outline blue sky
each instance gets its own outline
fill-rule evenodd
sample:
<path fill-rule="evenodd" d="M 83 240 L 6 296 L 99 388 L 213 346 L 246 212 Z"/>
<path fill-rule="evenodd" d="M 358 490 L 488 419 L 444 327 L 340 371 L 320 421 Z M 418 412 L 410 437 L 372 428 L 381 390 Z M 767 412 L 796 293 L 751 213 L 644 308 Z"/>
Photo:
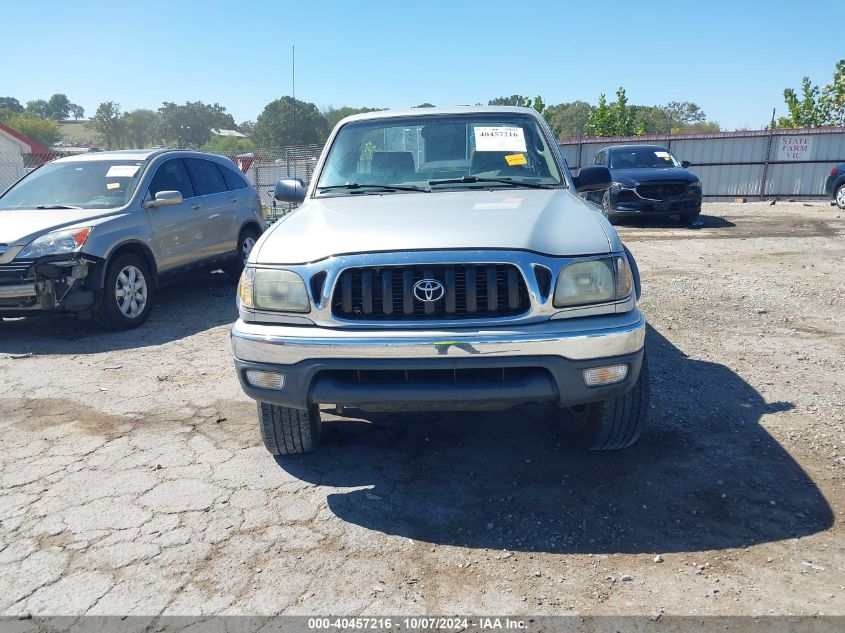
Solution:
<path fill-rule="evenodd" d="M 437 105 L 470 104 L 509 94 L 542 95 L 547 105 L 580 99 L 595 103 L 601 91 L 611 96 L 620 85 L 626 88 L 631 104 L 661 104 L 674 100 L 696 102 L 726 129 L 758 127 L 769 120 L 773 106 L 785 114 L 782 92 L 786 86 L 798 87 L 805 74 L 821 85 L 830 81 L 836 60 L 845 54 L 832 3 L 783 1 L 597 2 L 468 0 L 240 2 L 216 0 L 65 1 L 5 2 L 0 15 L 0 41 L 3 45 L 0 96 L 13 96 L 24 102 L 62 92 L 92 115 L 100 101 L 117 100 L 124 110 L 159 107 L 162 101 L 220 102 L 239 121 L 256 118 L 266 103 L 291 92 L 291 46 L 296 45 L 296 96 L 319 106 L 409 107 L 428 100 Z"/>

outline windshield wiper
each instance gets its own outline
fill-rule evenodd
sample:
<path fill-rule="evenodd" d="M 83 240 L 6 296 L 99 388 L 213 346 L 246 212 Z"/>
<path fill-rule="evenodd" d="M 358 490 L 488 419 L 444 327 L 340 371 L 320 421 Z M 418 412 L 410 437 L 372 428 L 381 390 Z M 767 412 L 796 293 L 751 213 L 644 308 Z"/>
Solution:
<path fill-rule="evenodd" d="M 515 187 L 523 187 L 541 189 L 550 189 L 554 186 L 508 178 L 465 176 L 460 178 L 438 179 L 429 181 L 429 185 L 454 184 L 458 184 L 489 183 L 493 182 L 506 184 Z"/>
<path fill-rule="evenodd" d="M 351 182 L 341 185 L 322 186 L 317 188 L 320 192 L 340 189 L 351 190 L 361 190 L 375 188 L 384 191 L 415 191 L 430 192 L 429 189 L 411 185 L 378 184 L 360 183 Z"/>
<path fill-rule="evenodd" d="M 40 210 L 46 210 L 67 209 L 83 209 L 79 206 L 65 205 L 39 205 L 34 207 L 35 209 Z"/>

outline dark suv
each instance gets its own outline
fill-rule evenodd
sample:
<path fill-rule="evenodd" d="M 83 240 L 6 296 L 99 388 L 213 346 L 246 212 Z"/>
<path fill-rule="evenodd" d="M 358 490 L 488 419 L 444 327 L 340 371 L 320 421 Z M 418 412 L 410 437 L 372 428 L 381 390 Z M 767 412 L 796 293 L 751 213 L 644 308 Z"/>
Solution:
<path fill-rule="evenodd" d="M 701 211 L 702 197 L 702 185 L 697 176 L 689 170 L 690 163 L 686 161 L 680 162 L 664 147 L 656 145 L 625 145 L 607 147 L 599 151 L 594 158 L 593 165 L 606 166 L 611 172 L 613 181 L 611 188 L 603 192 L 593 192 L 587 197 L 594 203 L 600 205 L 605 216 L 612 221 L 620 217 L 634 215 L 678 215 L 681 221 L 689 222 L 697 218 Z"/>
<path fill-rule="evenodd" d="M 825 190 L 826 195 L 841 209 L 845 209 L 845 163 L 838 165 L 832 169 L 826 181 Z"/>

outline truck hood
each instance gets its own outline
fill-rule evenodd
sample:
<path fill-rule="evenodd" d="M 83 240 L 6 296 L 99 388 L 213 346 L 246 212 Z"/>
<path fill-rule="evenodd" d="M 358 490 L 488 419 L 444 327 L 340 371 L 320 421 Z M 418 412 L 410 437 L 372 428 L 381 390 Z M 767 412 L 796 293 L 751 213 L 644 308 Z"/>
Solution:
<path fill-rule="evenodd" d="M 404 250 L 500 249 L 529 250 L 552 256 L 570 256 L 608 253 L 611 249 L 611 241 L 597 213 L 589 208 L 586 203 L 566 190 L 497 189 L 484 190 L 310 198 L 296 211 L 275 224 L 262 240 L 253 257 L 254 262 L 265 264 L 300 264 L 313 262 L 335 255 Z"/>
<path fill-rule="evenodd" d="M 0 209 L 0 244 L 11 246 L 27 244 L 35 238 L 48 232 L 90 221 L 97 223 L 103 218 L 115 215 L 116 209 Z"/>

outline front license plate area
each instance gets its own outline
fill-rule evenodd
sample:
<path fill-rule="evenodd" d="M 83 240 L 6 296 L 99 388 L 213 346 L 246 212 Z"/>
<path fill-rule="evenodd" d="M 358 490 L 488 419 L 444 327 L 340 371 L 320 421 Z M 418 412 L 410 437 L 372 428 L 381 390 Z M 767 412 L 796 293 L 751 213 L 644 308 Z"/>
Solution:
<path fill-rule="evenodd" d="M 654 207 L 656 211 L 668 211 L 670 208 L 670 202 L 666 201 L 658 201 L 660 202 L 655 202 Z"/>

